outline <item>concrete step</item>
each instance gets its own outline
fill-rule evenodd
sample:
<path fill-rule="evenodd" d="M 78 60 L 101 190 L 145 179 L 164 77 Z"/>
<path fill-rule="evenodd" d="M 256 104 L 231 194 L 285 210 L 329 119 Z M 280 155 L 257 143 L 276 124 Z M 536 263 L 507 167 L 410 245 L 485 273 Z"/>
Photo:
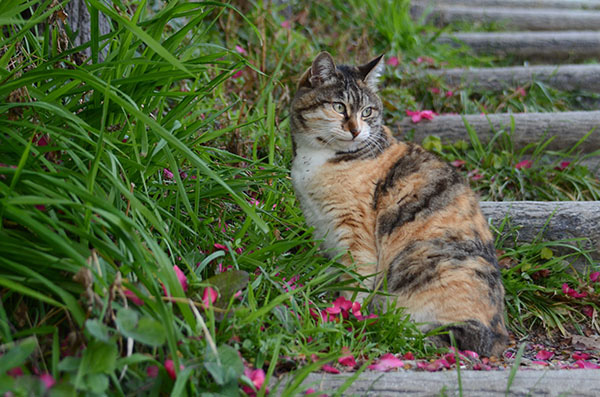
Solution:
<path fill-rule="evenodd" d="M 456 371 L 428 372 L 405 371 L 383 373 L 382 372 L 363 372 L 341 396 L 369 396 L 376 397 L 409 396 L 413 397 L 438 396 L 472 396 L 476 397 L 535 396 L 565 396 L 594 397 L 600 395 L 600 370 L 573 370 L 517 371 L 511 385 L 509 381 L 510 371 L 461 371 L 462 395 L 460 390 Z M 331 395 L 337 392 L 353 373 L 335 375 L 322 373 L 311 373 L 302 382 L 303 388 L 312 387 L 318 393 L 327 393 Z M 278 386 L 275 381 L 271 382 L 272 395 L 283 395 L 284 386 L 295 380 L 290 376 L 284 376 Z"/>
<path fill-rule="evenodd" d="M 538 63 L 572 62 L 600 58 L 600 31 L 549 31 L 545 32 L 478 32 L 458 33 L 440 37 L 437 41 L 455 46 L 466 45 L 478 54 L 487 54 L 502 57 L 510 56 L 515 59 Z"/>

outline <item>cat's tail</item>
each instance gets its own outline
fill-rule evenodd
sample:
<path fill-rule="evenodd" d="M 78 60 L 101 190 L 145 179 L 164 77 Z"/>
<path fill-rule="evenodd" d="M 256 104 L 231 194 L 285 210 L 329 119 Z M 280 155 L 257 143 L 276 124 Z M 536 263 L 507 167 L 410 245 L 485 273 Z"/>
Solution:
<path fill-rule="evenodd" d="M 447 347 L 451 346 L 451 340 L 450 333 L 452 333 L 456 343 L 456 347 L 460 350 L 468 350 L 477 352 L 483 356 L 494 356 L 499 357 L 505 349 L 508 343 L 508 335 L 504 332 L 495 330 L 487 326 L 478 320 L 467 320 L 462 322 L 448 325 L 440 324 L 429 324 L 426 330 L 431 330 L 443 327 L 442 333 L 429 337 L 432 342 L 440 347 Z"/>

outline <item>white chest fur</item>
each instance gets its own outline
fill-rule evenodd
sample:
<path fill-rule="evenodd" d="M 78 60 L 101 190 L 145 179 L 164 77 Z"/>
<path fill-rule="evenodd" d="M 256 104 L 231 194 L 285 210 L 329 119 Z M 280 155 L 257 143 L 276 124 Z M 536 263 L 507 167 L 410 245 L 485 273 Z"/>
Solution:
<path fill-rule="evenodd" d="M 327 186 L 319 186 L 319 180 L 318 173 L 323 172 L 323 168 L 329 159 L 333 158 L 335 152 L 331 150 L 308 150 L 299 148 L 296 153 L 292 166 L 291 175 L 294 188 L 304 214 L 307 224 L 315 228 L 315 238 L 324 240 L 322 248 L 328 251 L 327 254 L 334 255 L 341 250 L 348 249 L 340 246 L 338 233 L 332 227 L 333 220 L 331 215 L 323 208 L 323 202 L 318 197 L 318 192 L 322 193 L 327 190 Z"/>

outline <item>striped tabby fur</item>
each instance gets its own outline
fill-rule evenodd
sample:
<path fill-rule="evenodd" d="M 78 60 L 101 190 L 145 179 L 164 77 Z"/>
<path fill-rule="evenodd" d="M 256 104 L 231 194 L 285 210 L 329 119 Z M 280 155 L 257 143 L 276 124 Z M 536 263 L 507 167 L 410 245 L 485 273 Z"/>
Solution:
<path fill-rule="evenodd" d="M 341 260 L 347 265 L 355 264 L 362 275 L 378 275 L 370 278 L 368 288 L 373 289 L 386 278 L 388 290 L 407 311 L 414 321 L 428 323 L 430 328 L 450 324 L 460 349 L 473 350 L 485 355 L 499 355 L 506 346 L 507 333 L 504 323 L 504 291 L 490 231 L 480 210 L 477 197 L 456 170 L 416 144 L 396 141 L 382 124 L 382 104 L 377 95 L 377 81 L 381 64 L 381 57 L 359 67 L 336 66 L 331 56 L 325 52 L 318 55 L 301 79 L 291 106 L 291 130 L 294 147 L 292 182 L 308 224 L 315 227 L 316 237 L 324 240 L 322 247 L 326 254 L 346 253 Z"/>

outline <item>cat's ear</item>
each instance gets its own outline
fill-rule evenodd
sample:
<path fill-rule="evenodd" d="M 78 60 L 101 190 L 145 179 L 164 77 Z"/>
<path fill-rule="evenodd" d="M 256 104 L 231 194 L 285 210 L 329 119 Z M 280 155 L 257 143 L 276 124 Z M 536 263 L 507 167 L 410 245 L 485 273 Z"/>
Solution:
<path fill-rule="evenodd" d="M 310 76 L 308 79 L 312 87 L 317 87 L 321 85 L 334 78 L 336 74 L 336 67 L 333 59 L 331 55 L 327 52 L 320 52 L 314 60 L 310 69 Z"/>
<path fill-rule="evenodd" d="M 358 69 L 361 75 L 363 80 L 371 90 L 376 91 L 378 90 L 378 81 L 381 74 L 383 70 L 383 55 L 380 55 L 369 62 L 365 64 L 358 67 Z"/>

